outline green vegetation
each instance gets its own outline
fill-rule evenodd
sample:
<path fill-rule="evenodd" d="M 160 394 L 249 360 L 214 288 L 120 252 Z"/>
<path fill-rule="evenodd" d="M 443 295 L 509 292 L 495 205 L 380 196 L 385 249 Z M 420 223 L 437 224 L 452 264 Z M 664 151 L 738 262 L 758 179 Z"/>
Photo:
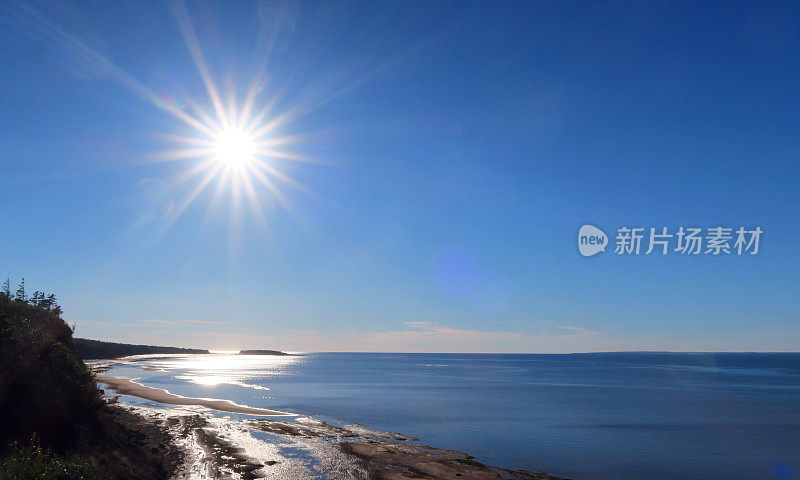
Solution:
<path fill-rule="evenodd" d="M 78 461 L 70 461 L 54 454 L 50 451 L 35 444 L 24 446 L 14 443 L 5 457 L 0 460 L 0 480 L 40 479 L 55 480 L 103 480 L 102 472 L 98 467 Z"/>
<path fill-rule="evenodd" d="M 56 304 L 54 295 L 47 296 L 39 292 L 27 299 L 23 282 L 13 296 L 7 280 L 0 291 L 0 480 L 51 479 L 103 479 L 166 478 L 173 465 L 168 465 L 163 452 L 169 443 L 164 433 L 129 412 L 106 405 L 88 367 L 84 364 L 72 338 L 73 331 L 61 317 L 61 308 Z M 159 436 L 154 448 L 152 439 Z"/>
<path fill-rule="evenodd" d="M 103 404 L 100 394 L 89 370 L 75 350 L 72 341 L 72 330 L 60 317 L 61 309 L 55 304 L 48 308 L 31 303 L 25 299 L 23 283 L 13 299 L 5 292 L 0 293 L 0 394 L 0 444 L 6 444 L 12 440 L 29 438 L 36 432 L 43 443 L 59 449 L 74 442 L 78 426 L 89 422 L 96 417 L 96 412 Z"/>
<path fill-rule="evenodd" d="M 209 354 L 208 350 L 184 348 L 143 345 L 126 344 L 79 338 L 75 338 L 74 343 L 77 350 L 84 359 L 106 359 L 115 358 L 132 355 L 153 354 Z"/>

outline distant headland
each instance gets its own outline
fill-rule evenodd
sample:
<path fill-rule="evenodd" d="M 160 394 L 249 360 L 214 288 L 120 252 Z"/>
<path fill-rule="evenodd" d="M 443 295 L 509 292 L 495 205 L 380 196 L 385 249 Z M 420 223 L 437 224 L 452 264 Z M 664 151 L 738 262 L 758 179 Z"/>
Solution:
<path fill-rule="evenodd" d="M 291 354 L 285 352 L 273 350 L 240 350 L 239 353 L 241 355 L 276 355 L 280 356 L 291 355 Z"/>

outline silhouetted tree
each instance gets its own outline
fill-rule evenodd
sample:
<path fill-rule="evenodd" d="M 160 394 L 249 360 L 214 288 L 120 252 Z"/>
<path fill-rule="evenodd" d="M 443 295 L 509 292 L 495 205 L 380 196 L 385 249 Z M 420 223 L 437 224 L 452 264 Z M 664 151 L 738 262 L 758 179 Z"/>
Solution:
<path fill-rule="evenodd" d="M 54 312 L 58 315 L 61 315 L 62 311 L 60 306 L 57 304 L 57 300 L 55 294 L 49 294 L 44 301 L 43 307 Z"/>
<path fill-rule="evenodd" d="M 42 307 L 45 300 L 45 295 L 44 293 L 40 291 L 36 291 L 32 296 L 29 302 L 30 303 L 35 306 Z"/>
<path fill-rule="evenodd" d="M 23 277 L 15 294 L 15 299 L 21 301 L 26 301 L 25 286 L 25 282 L 24 277 Z"/>
<path fill-rule="evenodd" d="M 25 286 L 25 280 L 23 276 L 16 292 L 12 295 L 10 291 L 10 278 L 5 281 L 0 289 L 0 298 L 6 297 L 10 300 L 14 300 L 26 302 L 30 305 L 43 308 L 51 311 L 59 315 L 62 313 L 62 309 L 57 303 L 56 295 L 52 294 L 46 296 L 44 292 L 36 290 L 31 297 L 26 297 Z"/>

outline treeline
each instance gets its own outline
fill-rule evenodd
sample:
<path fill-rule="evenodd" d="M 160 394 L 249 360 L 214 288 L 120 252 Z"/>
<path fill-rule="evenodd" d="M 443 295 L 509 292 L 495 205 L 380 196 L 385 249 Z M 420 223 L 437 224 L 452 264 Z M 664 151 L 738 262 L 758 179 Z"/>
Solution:
<path fill-rule="evenodd" d="M 133 355 L 154 354 L 206 354 L 211 353 L 207 350 L 199 349 L 145 345 L 126 344 L 79 338 L 74 338 L 74 343 L 77 350 L 84 359 L 108 359 Z"/>
<path fill-rule="evenodd" d="M 45 293 L 40 291 L 35 291 L 31 297 L 27 297 L 25 287 L 25 280 L 23 276 L 17 289 L 12 295 L 11 290 L 11 285 L 9 277 L 4 281 L 0 294 L 3 298 L 10 300 L 14 300 L 27 303 L 34 306 L 40 307 L 46 310 L 52 311 L 59 315 L 62 313 L 61 308 L 57 303 L 56 296 L 53 294 L 45 295 Z"/>

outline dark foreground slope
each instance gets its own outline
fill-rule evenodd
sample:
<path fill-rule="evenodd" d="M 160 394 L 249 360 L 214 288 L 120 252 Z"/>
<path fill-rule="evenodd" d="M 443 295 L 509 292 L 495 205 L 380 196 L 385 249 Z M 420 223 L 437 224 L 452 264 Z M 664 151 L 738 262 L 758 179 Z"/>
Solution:
<path fill-rule="evenodd" d="M 79 338 L 74 338 L 74 344 L 76 349 L 80 354 L 83 359 L 110 359 L 133 355 L 154 354 L 206 354 L 211 353 L 207 350 L 186 348 L 143 345 L 127 344 L 95 340 Z"/>
<path fill-rule="evenodd" d="M 60 317 L 60 309 L 37 306 L 0 294 L 0 480 L 36 478 L 57 479 L 102 479 L 167 478 L 174 466 L 167 463 L 164 452 L 156 453 L 146 447 L 153 442 L 151 437 L 163 434 L 129 413 L 106 405 L 91 373 L 76 350 L 71 329 Z"/>

